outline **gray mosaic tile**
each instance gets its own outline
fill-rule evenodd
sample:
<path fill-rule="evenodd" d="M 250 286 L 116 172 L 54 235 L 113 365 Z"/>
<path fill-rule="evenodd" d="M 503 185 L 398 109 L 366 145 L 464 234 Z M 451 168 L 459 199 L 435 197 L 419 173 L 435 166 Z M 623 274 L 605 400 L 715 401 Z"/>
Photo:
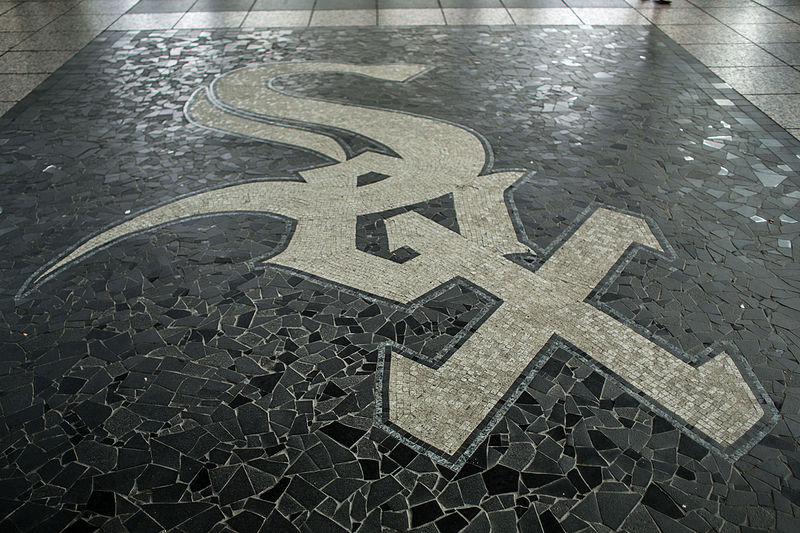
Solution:
<path fill-rule="evenodd" d="M 7 529 L 205 530 L 545 530 L 793 530 L 800 503 L 796 489 L 797 395 L 790 382 L 798 370 L 797 228 L 799 143 L 654 27 L 586 28 L 557 26 L 510 29 L 456 28 L 147 31 L 104 33 L 0 119 L 0 232 L 1 289 L 0 478 Z M 174 200 L 241 186 L 301 182 L 325 175 L 336 155 L 343 169 L 369 159 L 397 164 L 386 143 L 336 127 L 309 126 L 227 106 L 220 80 L 216 130 L 204 127 L 183 110 L 216 77 L 265 60 L 282 65 L 331 60 L 361 67 L 375 65 L 432 66 L 404 83 L 339 73 L 303 73 L 274 80 L 272 87 L 309 105 L 316 98 L 349 105 L 342 121 L 366 107 L 435 118 L 438 124 L 461 124 L 467 138 L 482 139 L 485 174 L 525 174 L 504 196 L 518 236 L 534 253 L 510 255 L 507 267 L 539 275 L 597 208 L 647 215 L 674 247 L 674 257 L 641 249 L 624 257 L 582 303 L 677 357 L 709 366 L 720 343 L 736 355 L 764 403 L 781 410 L 778 424 L 758 426 L 735 461 L 585 351 L 561 341 L 550 344 L 456 470 L 434 451 L 376 424 L 376 377 L 385 343 L 401 346 L 432 366 L 443 364 L 441 348 L 461 341 L 481 317 L 501 313 L 497 296 L 476 284 L 451 279 L 411 308 L 302 271 L 260 262 L 279 253 L 304 230 L 296 220 L 248 210 L 191 218 L 119 239 L 59 271 L 22 298 L 15 299 L 28 277 L 91 235 Z M 361 254 L 390 265 L 413 265 L 425 256 L 412 246 L 394 247 L 394 222 L 404 216 L 452 238 L 487 239 L 470 232 L 470 212 L 457 199 L 465 190 L 361 217 L 352 227 Z M 390 185 L 399 178 L 374 167 L 351 178 L 358 193 Z M 408 128 L 395 139 L 443 147 L 441 139 Z M 294 130 L 295 146 L 271 142 L 269 133 Z M 0 79 L 1 88 L 30 78 Z M 555 273 L 569 279 L 575 272 L 561 267 Z"/>

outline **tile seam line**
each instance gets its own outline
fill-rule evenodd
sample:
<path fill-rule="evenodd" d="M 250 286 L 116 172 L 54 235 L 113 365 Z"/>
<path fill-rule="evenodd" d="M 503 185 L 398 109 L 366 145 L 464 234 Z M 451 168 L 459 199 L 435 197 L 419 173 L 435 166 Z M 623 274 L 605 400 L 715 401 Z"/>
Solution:
<path fill-rule="evenodd" d="M 749 38 L 735 29 L 727 23 L 714 16 L 714 15 L 708 12 L 705 8 L 713 8 L 713 6 L 699 6 L 692 4 L 700 9 L 700 10 L 732 31 L 746 39 L 748 42 L 757 46 L 777 59 L 788 66 L 795 67 L 791 65 L 789 65 L 780 58 L 771 53 Z M 796 22 L 779 13 L 775 13 L 786 19 L 790 23 L 798 25 Z M 767 7 L 762 4 L 757 4 L 762 7 Z"/>
<path fill-rule="evenodd" d="M 661 28 L 662 24 L 652 21 L 643 13 L 641 13 L 652 25 L 657 27 L 666 35 L 680 46 L 688 53 L 689 53 L 710 69 L 712 68 L 712 66 L 701 60 L 692 52 L 685 47 L 688 45 L 690 46 L 701 45 L 709 46 L 717 44 L 717 43 L 678 43 L 668 35 Z M 726 24 L 720 21 L 724 26 L 746 39 L 749 43 L 718 43 L 720 44 L 751 44 L 773 57 L 785 65 L 799 70 L 798 66 L 790 65 L 779 57 L 767 50 L 760 44 L 751 41 L 745 36 L 735 30 Z M 737 65 L 738 68 L 762 68 L 770 65 L 757 65 L 753 66 Z M 691 24 L 681 24 L 678 26 L 695 26 Z M 675 25 L 673 24 L 666 23 L 662 25 Z"/>
<path fill-rule="evenodd" d="M 582 25 L 590 25 L 581 18 L 578 14 L 573 7 L 565 3 L 565 6 L 572 12 L 574 16 L 578 18 L 578 19 Z"/>
<path fill-rule="evenodd" d="M 512 15 L 507 6 L 505 6 L 504 2 L 501 0 L 499 0 L 502 7 L 505 11 L 509 18 L 512 22 L 514 26 L 518 26 L 517 22 Z"/>
<path fill-rule="evenodd" d="M 79 4 L 75 4 L 75 5 L 49 22 L 45 25 L 32 33 L 36 33 L 45 29 L 52 24 L 63 17 L 67 15 L 71 12 L 76 9 Z M 135 6 L 136 5 L 132 6 L 122 13 L 121 13 L 111 22 L 104 27 L 100 32 L 101 33 L 105 32 L 110 27 L 114 24 L 131 9 Z M 84 47 L 89 45 L 87 43 Z M 80 51 L 79 49 L 76 53 Z"/>

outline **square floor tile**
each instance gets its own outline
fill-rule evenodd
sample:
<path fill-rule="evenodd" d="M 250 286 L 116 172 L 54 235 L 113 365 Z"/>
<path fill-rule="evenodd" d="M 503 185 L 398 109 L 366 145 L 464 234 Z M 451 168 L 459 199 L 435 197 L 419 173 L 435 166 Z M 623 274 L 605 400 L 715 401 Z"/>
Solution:
<path fill-rule="evenodd" d="M 630 7 L 628 3 L 623 0 L 564 0 L 565 4 L 573 8 L 626 8 Z"/>
<path fill-rule="evenodd" d="M 800 65 L 800 43 L 765 43 L 760 46 L 778 58 L 792 65 Z"/>
<path fill-rule="evenodd" d="M 611 8 L 603 9 L 581 8 L 575 8 L 574 10 L 583 23 L 593 25 L 614 25 L 619 24 L 623 25 L 632 24 L 651 24 L 648 20 L 635 10 L 629 7 L 627 8 Z"/>
<path fill-rule="evenodd" d="M 79 50 L 91 42 L 100 32 L 100 30 L 93 31 L 71 32 L 53 32 L 45 28 L 27 38 L 15 46 L 14 50 L 22 51 L 75 50 Z"/>
<path fill-rule="evenodd" d="M 445 24 L 444 18 L 440 9 L 378 9 L 378 24 L 384 26 L 405 26 L 428 25 L 441 25 Z"/>
<path fill-rule="evenodd" d="M 792 23 L 787 23 L 783 24 L 732 24 L 731 28 L 745 36 L 747 38 L 756 43 L 793 42 L 800 42 L 800 25 Z"/>
<path fill-rule="evenodd" d="M 54 14 L 48 15 L 12 15 L 12 10 L 0 16 L 0 32 L 35 31 L 43 27 L 58 16 Z"/>
<path fill-rule="evenodd" d="M 49 16 L 54 17 L 67 11 L 74 6 L 71 4 L 56 2 L 26 2 L 17 5 L 6 13 L 17 16 Z"/>
<path fill-rule="evenodd" d="M 473 9 L 443 9 L 446 23 L 449 25 L 512 25 L 513 21 L 505 9 L 485 8 L 477 8 Z"/>
<path fill-rule="evenodd" d="M 43 81 L 47 78 L 49 74 L 0 74 L 0 101 L 16 101 L 20 100 Z"/>
<path fill-rule="evenodd" d="M 281 10 L 312 10 L 314 6 L 315 0 L 256 0 L 256 1 L 252 8 L 252 11 Z"/>
<path fill-rule="evenodd" d="M 29 74 L 48 73 L 53 72 L 74 55 L 74 51 L 11 51 L 0 56 L 0 73 L 7 74 Z"/>
<path fill-rule="evenodd" d="M 502 8 L 504 7 L 500 0 L 438 0 L 442 8 L 460 8 L 464 9 L 487 8 Z"/>
<path fill-rule="evenodd" d="M 693 4 L 699 7 L 749 7 L 754 5 L 752 0 L 690 0 Z"/>
<path fill-rule="evenodd" d="M 138 3 L 138 0 L 84 0 L 69 11 L 70 16 L 84 13 L 93 14 L 122 14 Z"/>
<path fill-rule="evenodd" d="M 743 94 L 790 94 L 800 92 L 800 71 L 788 66 L 780 67 L 710 67 L 712 71 L 739 92 Z"/>
<path fill-rule="evenodd" d="M 31 32 L 0 32 L 0 54 L 8 50 L 9 50 L 32 34 Z"/>
<path fill-rule="evenodd" d="M 247 11 L 251 9 L 255 1 L 256 0 L 197 0 L 192 6 L 190 11 L 195 12 L 221 12 Z"/>
<path fill-rule="evenodd" d="M 170 29 L 183 15 L 183 13 L 146 13 L 126 14 L 120 17 L 109 29 L 112 30 L 136 30 L 159 29 Z"/>
<path fill-rule="evenodd" d="M 19 4 L 18 2 L 14 2 L 0 1 L 0 14 L 2 14 L 17 6 Z"/>
<path fill-rule="evenodd" d="M 379 9 L 441 9 L 438 0 L 378 0 L 377 4 Z"/>
<path fill-rule="evenodd" d="M 664 32 L 676 42 L 680 44 L 705 44 L 703 43 L 713 44 L 746 43 L 747 39 L 735 31 L 722 24 L 713 24 L 711 25 L 658 25 L 658 28 Z"/>
<path fill-rule="evenodd" d="M 771 24 L 788 22 L 785 18 L 766 8 L 760 7 L 708 7 L 704 8 L 707 13 L 722 22 L 727 24 L 742 23 L 766 23 Z"/>
<path fill-rule="evenodd" d="M 771 9 L 777 12 L 783 16 L 792 20 L 796 22 L 800 23 L 800 1 L 794 5 L 778 6 L 772 6 Z"/>
<path fill-rule="evenodd" d="M 654 24 L 687 24 L 688 21 L 692 24 L 714 24 L 719 22 L 701 10 L 696 8 L 677 8 L 675 9 L 659 9 L 637 10 L 644 16 Z"/>
<path fill-rule="evenodd" d="M 371 26 L 377 24 L 377 10 L 323 10 L 319 11 L 315 10 L 312 15 L 310 23 L 311 26 Z"/>
<path fill-rule="evenodd" d="M 59 17 L 48 25 L 45 30 L 57 32 L 87 31 L 92 30 L 104 30 L 118 19 L 120 15 L 112 14 L 84 14 L 75 16 L 67 14 Z"/>
<path fill-rule="evenodd" d="M 782 66 L 783 62 L 757 45 L 746 43 L 741 44 L 729 44 L 725 46 L 710 44 L 689 44 L 683 46 L 704 64 L 708 66 Z"/>
<path fill-rule="evenodd" d="M 509 9 L 514 8 L 567 8 L 566 4 L 561 0 L 503 0 L 504 6 Z"/>
<path fill-rule="evenodd" d="M 772 94 L 768 95 L 745 95 L 745 97 L 784 128 L 800 128 L 800 94 Z"/>
<path fill-rule="evenodd" d="M 161 13 L 184 12 L 186 11 L 194 4 L 195 0 L 142 0 L 132 8 L 129 12 L 138 14 L 147 13 Z"/>
<path fill-rule="evenodd" d="M 520 25 L 578 25 L 582 23 L 570 8 L 541 8 L 533 9 L 513 8 L 508 10 L 515 24 Z"/>
<path fill-rule="evenodd" d="M 314 10 L 360 10 L 377 9 L 377 0 L 317 0 L 314 6 Z"/>
<path fill-rule="evenodd" d="M 204 28 L 235 28 L 240 26 L 244 20 L 247 13 L 246 11 L 214 11 L 212 12 L 188 12 L 179 20 L 175 27 L 185 29 L 195 28 L 199 29 Z"/>
<path fill-rule="evenodd" d="M 689 0 L 672 0 L 672 2 L 667 4 L 658 2 L 654 0 L 625 0 L 629 6 L 643 12 L 645 11 L 662 10 L 668 11 L 676 9 L 699 9 Z"/>
<path fill-rule="evenodd" d="M 281 27 L 302 27 L 308 25 L 311 17 L 311 10 L 278 10 L 274 11 L 251 11 L 247 16 L 241 26 L 247 28 L 254 27 L 258 28 Z"/>

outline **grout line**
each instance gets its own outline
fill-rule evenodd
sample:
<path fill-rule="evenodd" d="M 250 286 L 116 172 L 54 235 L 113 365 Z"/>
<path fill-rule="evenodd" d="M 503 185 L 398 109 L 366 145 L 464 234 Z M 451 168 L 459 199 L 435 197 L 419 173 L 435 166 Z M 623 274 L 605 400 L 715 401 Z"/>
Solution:
<path fill-rule="evenodd" d="M 311 23 L 313 20 L 314 15 L 317 10 L 317 4 L 319 0 L 314 0 L 314 1 L 311 7 L 311 12 L 308 19 L 307 23 L 305 27 L 309 27 L 308 28 L 312 27 Z"/>
<path fill-rule="evenodd" d="M 178 19 L 170 28 L 171 29 L 176 29 L 176 27 L 180 22 L 188 13 L 189 12 L 188 10 L 184 12 Z"/>
<path fill-rule="evenodd" d="M 499 0 L 499 2 L 502 8 L 505 9 L 506 13 L 514 26 L 517 26 L 517 24 L 510 12 L 508 8 L 503 1 L 504 0 Z"/>
<path fill-rule="evenodd" d="M 518 25 L 516 21 L 506 6 L 501 2 L 501 6 L 502 4 L 504 9 L 505 9 L 508 16 L 512 21 L 513 25 L 517 26 Z"/>
<path fill-rule="evenodd" d="M 800 22 L 796 21 L 781 13 L 774 10 L 772 7 L 778 7 L 776 6 L 761 6 L 764 7 L 770 11 L 782 17 L 788 21 L 790 23 L 796 24 L 800 24 Z M 797 6 L 797 4 L 790 4 L 793 6 Z M 787 7 L 785 6 L 779 6 L 782 7 Z"/>
<path fill-rule="evenodd" d="M 579 20 L 582 25 L 588 25 L 575 11 L 573 7 L 568 5 L 565 2 L 565 5 L 575 16 Z"/>

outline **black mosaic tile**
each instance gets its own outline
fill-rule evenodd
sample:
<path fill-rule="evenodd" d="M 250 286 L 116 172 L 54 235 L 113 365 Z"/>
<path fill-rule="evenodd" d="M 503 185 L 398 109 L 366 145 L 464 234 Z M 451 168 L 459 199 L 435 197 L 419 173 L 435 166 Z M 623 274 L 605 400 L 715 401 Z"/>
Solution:
<path fill-rule="evenodd" d="M 796 230 L 785 218 L 798 219 L 798 144 L 732 91 L 715 88 L 718 79 L 655 29 L 634 27 L 543 28 L 513 30 L 457 29 L 139 32 L 103 34 L 0 120 L 0 172 L 3 176 L 0 329 L 0 514 L 4 528 L 24 530 L 237 531 L 514 530 L 795 531 L 800 510 L 797 371 L 798 276 Z M 541 250 L 551 249 L 586 208 L 596 203 L 643 214 L 656 221 L 677 252 L 673 260 L 640 253 L 590 298 L 601 309 L 696 357 L 722 340 L 736 346 L 782 415 L 768 435 L 734 463 L 692 439 L 586 357 L 557 348 L 456 472 L 375 425 L 375 378 L 380 348 L 387 340 L 414 350 L 428 367 L 440 366 L 464 329 L 497 309 L 498 298 L 461 280 L 430 293 L 413 312 L 298 272 L 253 263 L 277 250 L 294 230 L 293 222 L 246 212 L 185 221 L 126 238 L 65 269 L 21 299 L 14 299 L 33 272 L 93 232 L 171 198 L 266 176 L 299 179 L 299 172 L 329 162 L 307 151 L 211 131 L 185 121 L 182 108 L 193 92 L 220 73 L 261 61 L 334 60 L 363 64 L 419 62 L 436 66 L 417 84 L 395 84 L 334 74 L 306 74 L 280 79 L 278 88 L 298 94 L 431 116 L 472 128 L 489 139 L 494 167 L 535 170 L 512 193 L 521 231 Z M 385 219 L 412 210 L 456 232 L 459 218 L 450 196 L 363 217 L 354 230 L 359 249 L 402 264 L 416 257 L 413 249 L 389 250 Z M 328 130 L 353 154 L 390 150 L 358 135 Z M 392 178 L 373 174 L 358 178 L 363 189 Z M 714 98 L 730 98 L 737 106 L 717 106 Z M 538 258 L 515 258 L 535 269 Z"/>

